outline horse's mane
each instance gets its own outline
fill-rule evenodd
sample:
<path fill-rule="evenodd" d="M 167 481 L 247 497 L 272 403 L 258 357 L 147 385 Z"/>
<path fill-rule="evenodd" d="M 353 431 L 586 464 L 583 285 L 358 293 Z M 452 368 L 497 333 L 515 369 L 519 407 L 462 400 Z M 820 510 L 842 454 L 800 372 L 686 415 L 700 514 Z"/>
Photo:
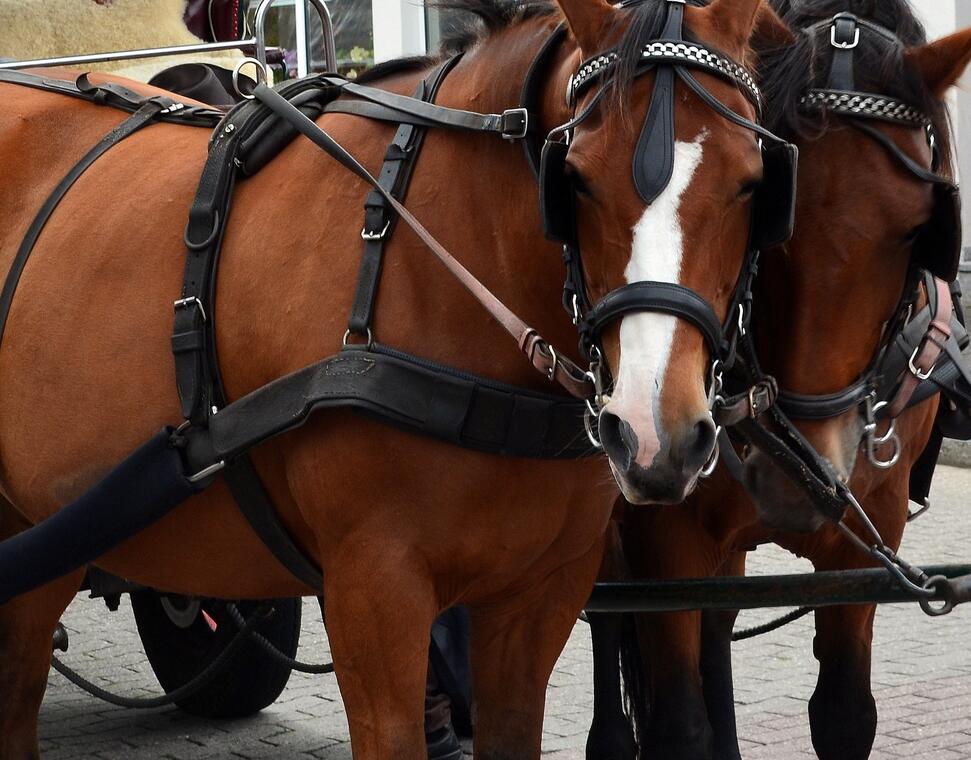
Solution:
<path fill-rule="evenodd" d="M 816 32 L 813 39 L 805 29 L 819 22 L 828 20 L 838 13 L 849 11 L 890 30 L 909 48 L 927 43 L 926 33 L 907 0 L 770 0 L 771 5 L 798 37 L 795 46 L 759 50 L 761 83 L 766 103 L 764 118 L 768 128 L 787 138 L 811 138 L 820 134 L 821 116 L 800 108 L 800 99 L 810 88 L 825 88 L 832 60 L 832 48 L 829 42 L 830 27 L 825 26 Z M 855 53 L 856 90 L 888 95 L 916 107 L 932 119 L 945 165 L 950 161 L 950 131 L 945 107 L 927 87 L 914 67 L 905 62 L 903 48 L 892 46 L 864 30 Z"/>

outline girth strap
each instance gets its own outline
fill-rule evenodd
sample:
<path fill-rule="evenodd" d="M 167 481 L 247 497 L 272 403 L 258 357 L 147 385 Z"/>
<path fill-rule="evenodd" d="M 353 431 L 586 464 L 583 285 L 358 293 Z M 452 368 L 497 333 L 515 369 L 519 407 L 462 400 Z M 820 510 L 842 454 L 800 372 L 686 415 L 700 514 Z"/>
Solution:
<path fill-rule="evenodd" d="M 174 102 L 164 98 L 152 98 L 147 100 L 130 116 L 115 127 L 81 158 L 53 190 L 35 216 L 22 241 L 9 270 L 0 295 L 0 342 L 3 337 L 13 298 L 28 260 L 42 232 L 54 211 L 78 179 L 102 156 L 113 147 L 154 120 L 162 110 Z"/>

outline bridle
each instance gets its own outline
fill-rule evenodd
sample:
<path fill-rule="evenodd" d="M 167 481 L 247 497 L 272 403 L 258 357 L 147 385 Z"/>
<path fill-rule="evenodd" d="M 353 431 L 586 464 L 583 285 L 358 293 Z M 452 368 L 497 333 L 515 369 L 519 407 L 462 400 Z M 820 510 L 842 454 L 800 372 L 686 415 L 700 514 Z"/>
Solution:
<path fill-rule="evenodd" d="M 610 49 L 584 61 L 568 83 L 567 101 L 575 116 L 549 134 L 542 152 L 539 174 L 542 216 L 547 237 L 562 244 L 567 271 L 563 303 L 580 332 L 580 351 L 590 363 L 590 375 L 598 394 L 589 405 L 588 433 L 593 444 L 599 446 L 592 424 L 607 403 L 611 380 L 604 362 L 601 337 L 605 327 L 631 313 L 652 312 L 668 314 L 691 323 L 703 336 L 712 361 L 710 398 L 712 411 L 716 418 L 715 402 L 720 393 L 722 372 L 734 363 L 737 343 L 746 330 L 751 312 L 751 284 L 755 275 L 759 250 L 786 242 L 793 232 L 796 148 L 758 124 L 732 111 L 717 99 L 693 75 L 691 69 L 709 73 L 735 84 L 761 114 L 762 96 L 751 73 L 742 66 L 703 45 L 684 40 L 684 0 L 666 0 L 667 14 L 660 38 L 644 44 L 635 75 L 656 71 L 654 92 L 633 160 L 634 182 L 642 199 L 648 204 L 655 200 L 670 182 L 674 161 L 674 98 L 676 78 L 680 80 L 721 117 L 758 135 L 762 144 L 766 178 L 756 195 L 751 238 L 724 324 L 706 298 L 678 283 L 640 281 L 616 288 L 594 304 L 588 295 L 575 220 L 576 190 L 564 171 L 575 129 L 594 113 L 607 93 L 607 83 L 618 61 L 618 52 Z M 600 88 L 578 113 L 579 97 L 599 83 Z M 718 446 L 706 471 L 710 473 L 718 456 Z"/>
<path fill-rule="evenodd" d="M 854 53 L 864 32 L 897 47 L 902 44 L 890 30 L 846 12 L 809 28 L 806 33 L 812 35 L 828 27 L 834 55 L 827 88 L 810 90 L 800 101 L 805 112 L 836 115 L 878 143 L 900 166 L 919 181 L 933 185 L 935 201 L 933 215 L 914 243 L 915 257 L 904 291 L 870 365 L 854 383 L 835 393 L 810 395 L 781 390 L 778 404 L 789 418 L 819 420 L 835 418 L 857 408 L 864 417 L 864 448 L 871 465 L 889 470 L 900 460 L 901 446 L 893 422 L 910 404 L 918 385 L 929 378 L 951 337 L 951 297 L 946 281 L 954 280 L 960 255 L 960 198 L 957 185 L 950 179 L 937 173 L 941 163 L 938 140 L 931 119 L 916 107 L 883 95 L 856 91 L 854 84 Z M 889 137 L 871 124 L 874 120 L 924 131 L 933 155 L 931 170 L 921 167 Z M 922 268 L 934 275 L 927 282 L 930 318 L 920 325 L 914 350 L 905 357 L 903 367 L 894 347 L 915 316 Z M 888 459 L 880 459 L 878 451 L 883 444 L 892 444 L 894 451 Z M 883 421 L 890 423 L 883 434 L 878 433 L 878 425 Z"/>
<path fill-rule="evenodd" d="M 902 48 L 903 44 L 890 30 L 846 12 L 828 20 L 807 28 L 804 33 L 811 36 L 827 29 L 834 56 L 826 88 L 808 90 L 799 103 L 803 113 L 835 115 L 880 144 L 897 163 L 919 181 L 933 185 L 935 202 L 932 216 L 914 242 L 914 254 L 904 290 L 893 317 L 887 323 L 879 346 L 867 369 L 852 385 L 831 394 L 803 394 L 781 389 L 776 403 L 765 410 L 773 425 L 772 431 L 750 418 L 742 419 L 735 430 L 770 458 L 805 493 L 818 511 L 833 522 L 849 541 L 883 565 L 907 589 L 918 598 L 924 611 L 932 615 L 945 614 L 953 608 L 955 592 L 953 583 L 942 576 L 930 577 L 904 561 L 890 549 L 845 482 L 792 424 L 793 419 L 826 421 L 858 408 L 863 418 L 863 444 L 869 461 L 877 468 L 890 469 L 900 460 L 901 446 L 893 422 L 903 411 L 941 390 L 933 382 L 942 355 L 961 367 L 961 349 L 956 334 L 966 335 L 954 316 L 949 281 L 955 280 L 960 254 L 960 200 L 957 184 L 938 173 L 942 161 L 932 120 L 918 108 L 885 95 L 856 91 L 854 77 L 854 54 L 863 34 L 873 34 L 879 41 Z M 919 165 L 884 133 L 873 126 L 873 120 L 924 131 L 933 155 L 930 171 Z M 753 341 L 749 335 L 740 347 L 748 384 L 754 377 L 766 379 L 759 366 Z M 864 539 L 843 521 L 848 509 L 857 517 L 863 528 Z M 724 459 L 737 478 L 741 476 L 741 463 L 733 449 Z M 890 459 L 879 459 L 879 448 L 888 443 L 895 447 Z M 929 305 L 921 311 L 917 307 L 923 281 Z M 946 600 L 943 607 L 933 608 L 928 601 L 939 592 Z M 885 421 L 890 423 L 881 435 L 879 425 Z"/>

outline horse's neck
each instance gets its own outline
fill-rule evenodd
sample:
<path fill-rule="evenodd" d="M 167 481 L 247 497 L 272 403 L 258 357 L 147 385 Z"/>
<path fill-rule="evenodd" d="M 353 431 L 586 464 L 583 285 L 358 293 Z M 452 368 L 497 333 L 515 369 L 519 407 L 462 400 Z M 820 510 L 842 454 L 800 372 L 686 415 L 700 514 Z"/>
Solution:
<path fill-rule="evenodd" d="M 576 331 L 561 306 L 564 271 L 558 246 L 544 239 L 539 212 L 538 187 L 520 144 L 500 140 L 497 135 L 431 128 L 416 165 L 414 179 L 405 203 L 450 251 L 503 302 L 564 351 L 576 343 Z M 382 341 L 470 371 L 548 390 L 550 385 L 527 364 L 506 335 L 447 273 L 431 260 L 416 239 L 406 234 L 396 234 L 390 259 L 398 263 L 384 269 L 380 305 L 376 312 L 376 332 Z M 526 72 L 557 22 L 550 19 L 532 19 L 493 35 L 468 52 L 446 78 L 436 99 L 437 105 L 494 113 L 519 106 Z M 565 112 L 566 73 L 561 77 L 555 63 L 544 80 L 549 102 Z M 420 77 L 431 73 L 431 69 L 417 76 L 390 76 L 376 85 L 411 93 Z M 542 113 L 542 124 L 564 118 L 561 112 Z M 470 357 L 469 326 L 476 325 L 475 350 Z M 364 151 L 364 130 L 351 137 Z M 435 325 L 436 340 L 429 346 L 428 325 Z"/>
<path fill-rule="evenodd" d="M 561 292 L 564 273 L 558 246 L 545 239 L 539 214 L 538 187 L 520 143 L 506 143 L 495 138 L 463 134 L 450 137 L 448 148 L 436 157 L 448 166 L 448 205 L 479 231 L 466 263 L 476 272 L 491 271 L 507 274 L 498 293 L 512 308 L 528 310 L 523 316 L 538 323 L 533 326 L 552 333 L 549 337 L 573 343 L 577 337 L 569 320 L 562 319 Z M 437 102 L 452 107 L 495 113 L 520 106 L 526 75 L 559 22 L 555 17 L 530 19 L 488 37 L 467 53 L 447 79 Z M 566 83 L 579 57 L 573 42 L 562 41 L 537 81 L 542 93 L 540 112 L 531 115 L 542 134 L 570 119 L 565 97 Z"/>

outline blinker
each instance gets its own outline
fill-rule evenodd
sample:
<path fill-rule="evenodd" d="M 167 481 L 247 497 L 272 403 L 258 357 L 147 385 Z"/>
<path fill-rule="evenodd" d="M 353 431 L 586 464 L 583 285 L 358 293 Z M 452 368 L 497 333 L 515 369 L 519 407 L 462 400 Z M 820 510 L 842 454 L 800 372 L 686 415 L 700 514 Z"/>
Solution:
<path fill-rule="evenodd" d="M 797 189 L 798 147 L 788 143 L 780 143 L 762 147 L 763 169 L 763 180 L 755 193 L 753 202 L 752 239 L 751 247 L 758 250 L 765 250 L 784 244 L 792 237 L 795 220 L 795 205 Z"/>
<path fill-rule="evenodd" d="M 566 162 L 569 146 L 566 142 L 549 140 L 545 144 L 541 156 L 540 173 L 540 206 L 542 222 L 545 235 L 550 240 L 570 244 L 575 243 L 575 196 L 573 184 L 566 174 Z"/>

